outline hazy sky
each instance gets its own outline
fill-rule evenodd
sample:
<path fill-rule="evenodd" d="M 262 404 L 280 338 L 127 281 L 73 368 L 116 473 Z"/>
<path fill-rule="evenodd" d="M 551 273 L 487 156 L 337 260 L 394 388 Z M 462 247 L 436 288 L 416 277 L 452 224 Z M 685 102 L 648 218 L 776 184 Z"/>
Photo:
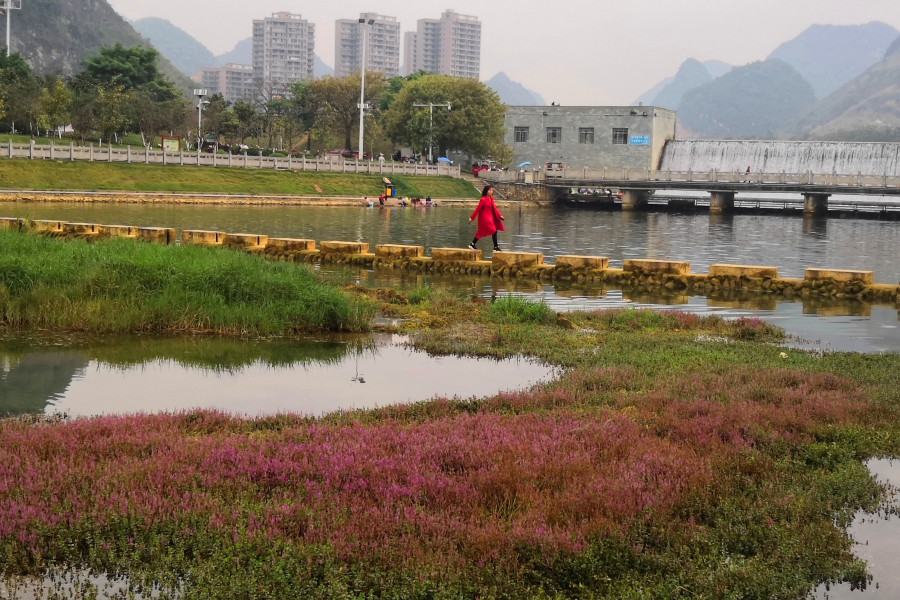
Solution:
<path fill-rule="evenodd" d="M 448 8 L 479 17 L 483 24 L 482 80 L 501 71 L 544 96 L 548 103 L 554 101 L 569 105 L 627 104 L 665 77 L 672 75 L 685 59 L 692 57 L 702 61 L 715 59 L 738 65 L 766 58 L 779 44 L 794 37 L 813 24 L 860 24 L 878 20 L 900 29 L 900 3 L 896 0 L 652 0 L 558 0 L 554 2 L 530 0 L 491 0 L 484 2 L 437 2 L 433 0 L 356 0 L 305 2 L 288 0 L 108 0 L 124 16 L 132 20 L 149 16 L 166 18 L 201 41 L 216 54 L 228 51 L 239 41 L 251 36 L 251 21 L 284 9 L 299 14 L 317 24 L 317 53 L 331 66 L 334 61 L 334 20 L 342 18 L 356 18 L 361 11 L 373 11 L 398 18 L 404 31 L 414 30 L 419 18 L 436 18 Z"/>

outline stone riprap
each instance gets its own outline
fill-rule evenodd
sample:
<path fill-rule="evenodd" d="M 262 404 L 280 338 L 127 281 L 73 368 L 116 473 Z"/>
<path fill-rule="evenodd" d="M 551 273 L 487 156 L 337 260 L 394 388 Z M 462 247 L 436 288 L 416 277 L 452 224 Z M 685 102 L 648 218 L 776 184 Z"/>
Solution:
<path fill-rule="evenodd" d="M 692 294 L 705 296 L 712 302 L 739 307 L 759 307 L 769 296 L 773 309 L 775 297 L 799 297 L 818 314 L 846 310 L 846 306 L 834 307 L 829 304 L 840 301 L 861 301 L 856 311 L 865 314 L 863 303 L 897 303 L 900 285 L 874 284 L 874 274 L 870 271 L 810 268 L 803 279 L 779 278 L 778 267 L 712 264 L 707 274 L 691 274 L 690 263 L 681 261 L 627 259 L 622 270 L 610 268 L 608 257 L 559 256 L 555 265 L 543 264 L 545 258 L 539 253 L 511 252 L 495 253 L 490 261 L 482 260 L 482 251 L 463 248 L 433 248 L 431 257 L 425 257 L 423 247 L 385 244 L 377 246 L 376 253 L 371 253 L 369 244 L 362 242 L 321 242 L 317 251 L 315 240 L 276 238 L 255 234 L 228 234 L 221 232 L 186 231 L 182 243 L 204 243 L 262 255 L 270 259 L 295 262 L 347 264 L 370 268 L 396 269 L 417 272 L 501 277 L 515 281 L 517 285 L 539 289 L 542 283 L 554 283 L 564 288 L 568 282 L 626 289 L 634 300 L 661 294 L 682 299 Z M 18 230 L 61 238 L 90 240 L 107 237 L 123 237 L 161 244 L 176 244 L 174 228 L 113 226 L 55 221 L 23 221 L 12 218 L 0 218 L 0 228 Z"/>

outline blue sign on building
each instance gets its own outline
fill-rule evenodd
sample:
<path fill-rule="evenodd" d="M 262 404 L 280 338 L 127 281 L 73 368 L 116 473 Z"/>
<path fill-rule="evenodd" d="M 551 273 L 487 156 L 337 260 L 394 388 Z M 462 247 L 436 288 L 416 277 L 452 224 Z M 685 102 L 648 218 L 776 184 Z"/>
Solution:
<path fill-rule="evenodd" d="M 634 135 L 630 137 L 630 145 L 647 146 L 651 146 L 650 136 L 638 136 Z"/>

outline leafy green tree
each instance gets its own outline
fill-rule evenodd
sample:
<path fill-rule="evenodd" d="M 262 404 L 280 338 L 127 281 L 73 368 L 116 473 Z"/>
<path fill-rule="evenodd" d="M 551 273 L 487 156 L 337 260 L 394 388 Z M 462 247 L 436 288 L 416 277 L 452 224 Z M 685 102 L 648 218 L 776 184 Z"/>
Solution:
<path fill-rule="evenodd" d="M 359 104 L 361 81 L 360 74 L 358 73 L 344 78 L 328 77 L 311 82 L 310 101 L 317 107 L 316 128 L 320 131 L 332 131 L 340 133 L 344 140 L 345 149 L 354 149 L 353 138 L 354 132 L 358 133 L 359 121 Z M 378 107 L 385 85 L 384 77 L 378 73 L 367 73 L 365 102 L 371 106 Z"/>
<path fill-rule="evenodd" d="M 463 152 L 474 157 L 511 156 L 502 141 L 505 130 L 505 115 L 508 107 L 502 103 L 495 92 L 477 80 L 435 75 L 425 75 L 411 81 L 406 82 L 383 117 L 383 124 L 389 136 L 397 143 L 408 144 L 417 149 L 427 151 L 432 134 L 428 108 L 417 108 L 415 104 L 440 103 L 451 103 L 452 110 L 434 109 L 433 141 L 440 154 L 445 156 L 448 151 Z"/>
<path fill-rule="evenodd" d="M 238 136 L 243 145 L 246 139 L 259 131 L 260 121 L 255 105 L 251 103 L 243 101 L 237 101 L 234 106 L 234 111 L 238 124 Z"/>
<path fill-rule="evenodd" d="M 99 86 L 96 102 L 99 129 L 106 139 L 111 139 L 121 132 L 132 122 L 132 118 L 128 111 L 132 96 L 131 92 L 115 78 L 111 81 Z"/>
<path fill-rule="evenodd" d="M 292 86 L 290 97 L 291 106 L 290 109 L 290 115 L 298 127 L 307 137 L 307 151 L 311 151 L 312 147 L 312 133 L 316 123 L 318 108 L 312 86 L 312 82 L 304 80 L 296 83 Z"/>
<path fill-rule="evenodd" d="M 38 127 L 47 130 L 58 130 L 70 122 L 70 109 L 73 99 L 73 93 L 59 76 L 52 75 L 47 77 L 40 98 L 39 107 L 39 115 L 37 121 Z"/>
<path fill-rule="evenodd" d="M 159 54 L 156 50 L 138 47 L 124 48 L 120 42 L 114 46 L 100 48 L 99 55 L 84 60 L 84 71 L 99 84 L 110 83 L 116 81 L 118 85 L 128 90 L 151 84 L 158 81 L 162 78 L 158 69 Z"/>
<path fill-rule="evenodd" d="M 7 57 L 4 52 L 0 57 L 0 100 L 4 102 L 6 117 L 14 130 L 16 122 L 32 122 L 40 98 L 41 90 L 40 83 L 22 57 L 18 54 L 13 54 Z"/>

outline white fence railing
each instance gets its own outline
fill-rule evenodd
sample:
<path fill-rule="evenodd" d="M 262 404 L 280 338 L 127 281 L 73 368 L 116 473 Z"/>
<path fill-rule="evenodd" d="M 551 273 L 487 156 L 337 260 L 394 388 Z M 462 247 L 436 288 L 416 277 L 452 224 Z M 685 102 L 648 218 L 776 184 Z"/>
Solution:
<path fill-rule="evenodd" d="M 460 167 L 442 163 L 433 166 L 405 163 L 370 161 L 345 161 L 340 157 L 328 156 L 312 159 L 285 157 L 274 157 L 188 152 L 175 153 L 149 150 L 149 148 L 120 148 L 66 145 L 56 145 L 16 144 L 9 142 L 0 146 L 0 158 L 17 159 L 74 161 L 226 167 L 300 171 L 358 173 L 386 175 L 444 176 L 461 177 Z"/>
<path fill-rule="evenodd" d="M 662 171 L 620 169 L 587 169 L 583 168 L 531 173 L 484 171 L 479 174 L 484 180 L 499 183 L 542 183 L 556 179 L 571 181 L 600 182 L 650 182 L 717 183 L 763 185 L 899 188 L 900 176 L 875 176 L 803 173 L 750 173 L 710 171 L 700 172 Z"/>

